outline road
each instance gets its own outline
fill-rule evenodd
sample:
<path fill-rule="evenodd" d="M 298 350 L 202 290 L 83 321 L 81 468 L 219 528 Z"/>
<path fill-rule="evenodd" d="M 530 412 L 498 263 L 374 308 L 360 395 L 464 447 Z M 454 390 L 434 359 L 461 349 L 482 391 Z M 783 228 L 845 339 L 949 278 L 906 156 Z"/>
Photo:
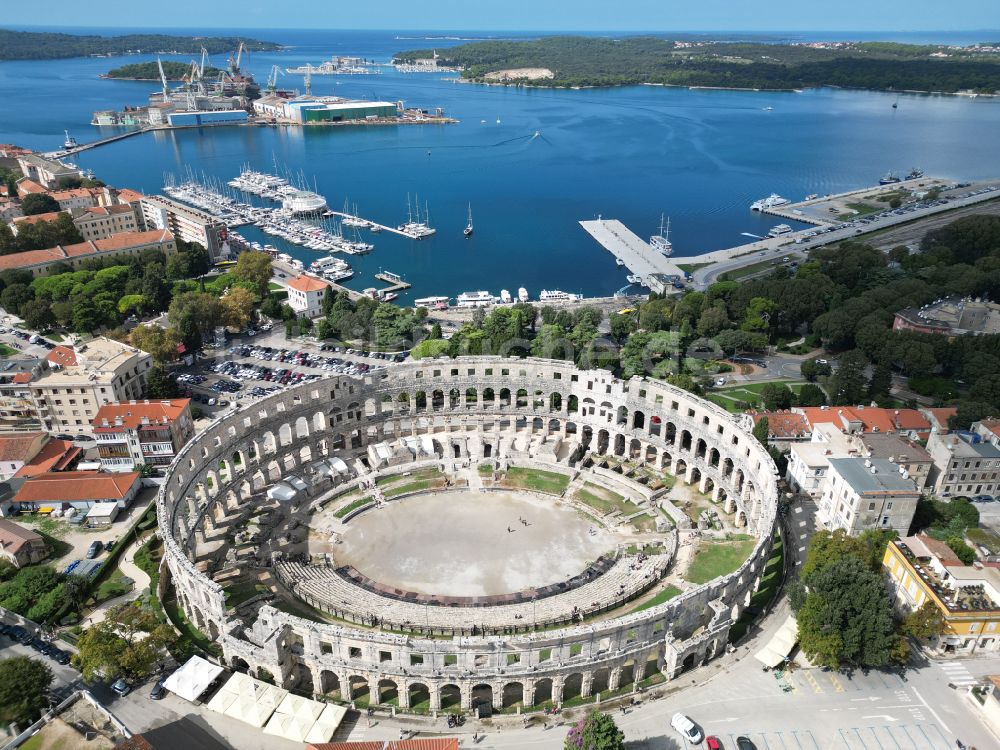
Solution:
<path fill-rule="evenodd" d="M 893 214 L 875 220 L 859 227 L 849 226 L 806 239 L 798 243 L 792 242 L 770 250 L 764 250 L 730 260 L 719 262 L 697 270 L 692 275 L 692 283 L 695 288 L 703 289 L 716 282 L 721 274 L 756 263 L 787 257 L 803 258 L 806 251 L 832 244 L 848 239 L 858 239 L 875 232 L 906 224 L 905 236 L 921 235 L 928 230 L 947 223 L 963 215 L 982 212 L 971 207 L 959 214 L 954 213 L 956 209 L 978 206 L 985 201 L 996 201 L 1000 194 L 995 192 L 962 198 L 956 197 L 974 188 L 963 188 L 942 193 L 943 197 L 949 198 L 949 203 L 941 206 L 930 206 L 900 215 Z M 912 223 L 930 217 L 936 217 L 934 222 L 925 228 L 923 222 L 917 225 Z M 698 256 L 691 256 L 690 263 L 698 263 Z M 883 246 L 886 242 L 881 236 L 877 243 Z M 993 205 L 989 207 L 991 213 L 997 210 Z"/>

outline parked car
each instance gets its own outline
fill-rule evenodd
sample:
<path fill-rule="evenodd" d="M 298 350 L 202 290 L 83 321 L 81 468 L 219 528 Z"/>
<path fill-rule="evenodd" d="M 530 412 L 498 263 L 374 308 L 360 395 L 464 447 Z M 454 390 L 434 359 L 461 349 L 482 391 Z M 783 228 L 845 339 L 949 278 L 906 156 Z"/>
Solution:
<path fill-rule="evenodd" d="M 757 750 L 755 744 L 748 738 L 744 736 L 739 736 L 736 740 L 738 750 Z"/>
<path fill-rule="evenodd" d="M 706 739 L 706 747 L 710 750 L 724 750 L 720 740 L 715 736 L 708 736 Z"/>
<path fill-rule="evenodd" d="M 111 690 L 120 696 L 124 697 L 130 693 L 132 689 L 130 685 L 122 678 L 120 678 L 111 685 Z"/>
<path fill-rule="evenodd" d="M 687 739 L 690 744 L 697 744 L 701 742 L 703 737 L 700 730 L 688 716 L 678 712 L 673 715 L 671 722 L 671 726 L 679 733 Z"/>
<path fill-rule="evenodd" d="M 163 698 L 166 692 L 164 684 L 166 678 L 162 678 L 157 681 L 151 689 L 149 697 L 153 700 L 159 700 Z"/>
<path fill-rule="evenodd" d="M 100 554 L 103 549 L 103 543 L 99 540 L 95 540 L 89 547 L 86 554 L 86 559 L 94 559 Z"/>

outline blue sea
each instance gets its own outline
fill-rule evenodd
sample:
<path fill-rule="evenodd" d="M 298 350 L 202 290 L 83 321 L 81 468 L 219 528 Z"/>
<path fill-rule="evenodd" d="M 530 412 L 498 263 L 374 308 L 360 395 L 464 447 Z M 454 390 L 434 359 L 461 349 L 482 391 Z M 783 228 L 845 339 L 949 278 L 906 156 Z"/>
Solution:
<path fill-rule="evenodd" d="M 438 235 L 419 243 L 388 235 L 370 235 L 377 249 L 369 256 L 348 258 L 357 273 L 348 284 L 359 289 L 377 284 L 372 277 L 380 268 L 402 274 L 414 287 L 404 298 L 526 287 L 534 298 L 542 288 L 602 296 L 625 286 L 625 272 L 577 223 L 598 216 L 618 218 L 644 238 L 655 232 L 662 214 L 669 216 L 676 256 L 688 256 L 745 242 L 766 232 L 776 221 L 748 211 L 749 203 L 774 191 L 794 199 L 875 184 L 885 172 L 921 167 L 930 175 L 962 179 L 1000 178 L 1000 100 L 820 89 L 797 93 L 766 93 L 645 87 L 570 91 L 465 85 L 444 74 L 401 74 L 387 68 L 381 76 L 313 77 L 313 93 L 397 101 L 428 109 L 442 107 L 459 124 L 391 127 L 323 128 L 220 128 L 147 134 L 80 154 L 76 160 L 110 184 L 158 193 L 168 174 L 195 173 L 229 181 L 245 166 L 303 176 L 337 209 L 347 201 L 363 215 L 391 225 L 406 220 L 408 194 L 427 206 Z M 97 75 L 122 64 L 151 59 L 146 57 L 0 62 L 0 141 L 45 150 L 60 148 L 66 130 L 82 143 L 106 134 L 89 124 L 91 111 L 145 103 L 152 83 L 102 80 Z M 283 69 L 348 54 L 383 60 L 404 49 L 449 46 L 470 38 L 511 38 L 509 34 L 292 30 L 213 31 L 269 39 L 289 46 L 285 52 L 252 54 L 247 67 L 263 82 L 274 63 Z M 998 32 L 880 35 L 895 41 L 965 43 L 1000 39 Z M 809 35 L 773 33 L 773 39 L 865 38 L 864 34 Z M 461 235 L 471 203 L 476 230 L 471 240 Z M 302 89 L 302 77 L 284 74 L 278 85 Z M 292 246 L 287 249 L 308 264 L 318 253 Z M 209 62 L 222 68 L 225 58 L 217 54 Z"/>

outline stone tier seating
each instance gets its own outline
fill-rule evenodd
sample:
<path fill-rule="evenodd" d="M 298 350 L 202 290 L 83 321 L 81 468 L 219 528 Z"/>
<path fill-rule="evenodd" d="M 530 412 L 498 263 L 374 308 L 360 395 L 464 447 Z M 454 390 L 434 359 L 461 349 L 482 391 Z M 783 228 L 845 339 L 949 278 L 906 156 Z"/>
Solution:
<path fill-rule="evenodd" d="M 607 572 L 594 580 L 569 591 L 530 602 L 482 607 L 468 607 L 423 605 L 379 595 L 348 581 L 332 567 L 306 565 L 285 561 L 276 563 L 275 570 L 281 580 L 295 593 L 314 606 L 334 615 L 359 622 L 370 622 L 373 615 L 384 625 L 399 628 L 414 627 L 450 630 L 529 628 L 534 624 L 563 623 L 571 621 L 575 612 L 584 616 L 607 609 L 612 605 L 637 596 L 655 584 L 666 571 L 670 560 L 667 555 L 648 556 L 641 562 L 638 556 L 622 555 Z"/>

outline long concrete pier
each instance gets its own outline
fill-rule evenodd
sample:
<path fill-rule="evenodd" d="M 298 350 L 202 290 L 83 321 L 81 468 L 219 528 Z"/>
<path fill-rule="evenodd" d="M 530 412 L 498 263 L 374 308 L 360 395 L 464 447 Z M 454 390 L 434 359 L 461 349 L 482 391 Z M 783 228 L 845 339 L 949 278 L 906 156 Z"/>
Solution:
<path fill-rule="evenodd" d="M 330 213 L 341 218 L 348 218 L 359 219 L 367 222 L 372 227 L 377 228 L 378 231 L 384 231 L 388 232 L 411 239 L 420 239 L 420 238 L 397 228 L 381 224 L 372 220 L 350 214 L 344 212 L 331 210 Z"/>
<path fill-rule="evenodd" d="M 152 127 L 145 127 L 120 133 L 90 142 L 78 145 L 70 149 L 64 149 L 45 153 L 44 156 L 51 158 L 62 158 L 74 155 L 80 152 L 145 133 L 157 129 Z"/>
<path fill-rule="evenodd" d="M 677 264 L 660 253 L 617 220 L 600 218 L 596 220 L 581 221 L 580 225 L 598 242 L 616 257 L 621 260 L 630 273 L 642 278 L 644 286 L 650 287 L 651 278 L 659 275 L 684 277 L 684 273 Z M 667 284 L 652 282 L 657 286 L 664 286 Z"/>

